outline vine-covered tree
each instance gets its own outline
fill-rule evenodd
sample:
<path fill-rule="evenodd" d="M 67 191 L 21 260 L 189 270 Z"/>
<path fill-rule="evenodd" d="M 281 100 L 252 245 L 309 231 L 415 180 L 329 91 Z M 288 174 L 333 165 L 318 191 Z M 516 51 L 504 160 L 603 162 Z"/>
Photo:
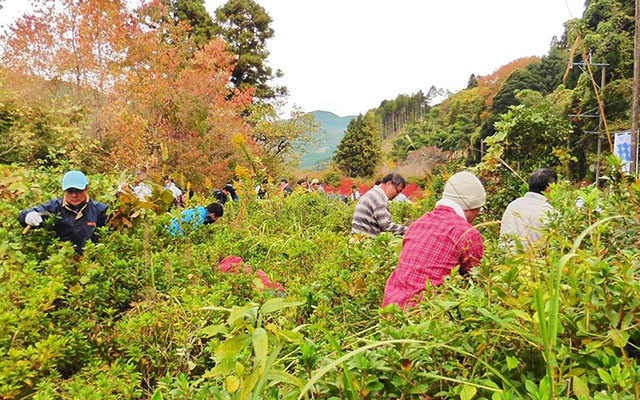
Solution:
<path fill-rule="evenodd" d="M 334 162 L 342 172 L 351 177 L 365 177 L 373 175 L 379 162 L 381 151 L 380 133 L 377 131 L 372 112 L 360 116 L 350 121 L 344 136 L 339 145 L 333 159 Z"/>
<path fill-rule="evenodd" d="M 521 103 L 500 116 L 500 120 L 496 124 L 496 133 L 485 140 L 489 147 L 483 161 L 488 165 L 499 165 L 504 161 L 508 164 L 519 169 L 529 171 L 539 167 L 556 167 L 561 165 L 565 166 L 564 171 L 568 171 L 568 167 L 574 149 L 568 146 L 568 140 L 571 129 L 570 122 L 566 117 L 567 106 L 570 101 L 571 91 L 558 91 L 544 98 L 538 91 L 524 90 L 517 94 L 517 99 Z"/>

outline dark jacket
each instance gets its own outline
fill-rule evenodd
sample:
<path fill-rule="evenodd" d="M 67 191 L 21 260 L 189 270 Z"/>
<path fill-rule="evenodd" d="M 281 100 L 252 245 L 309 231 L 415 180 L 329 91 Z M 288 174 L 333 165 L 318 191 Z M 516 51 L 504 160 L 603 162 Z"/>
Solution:
<path fill-rule="evenodd" d="M 228 195 L 226 195 L 221 189 L 218 189 L 214 190 L 214 196 L 217 200 L 217 201 L 223 205 L 228 201 Z"/>
<path fill-rule="evenodd" d="M 239 197 L 234 187 L 230 185 L 228 185 L 224 187 L 226 188 L 220 189 L 215 189 L 213 193 L 214 197 L 223 205 L 228 201 L 229 196 L 230 196 L 233 201 L 239 201 Z M 228 194 L 225 194 L 223 190 L 227 190 Z"/>
<path fill-rule="evenodd" d="M 76 219 L 78 214 L 64 207 L 62 198 L 58 198 L 21 212 L 18 219 L 22 226 L 26 226 L 25 219 L 26 215 L 31 211 L 42 212 L 50 212 L 52 216 L 59 217 L 56 221 L 54 228 L 61 241 L 70 241 L 74 246 L 76 253 L 81 254 L 85 245 L 88 240 L 97 241 L 95 234 L 95 229 L 106 225 L 107 217 L 106 213 L 108 205 L 90 199 L 81 213 L 81 217 Z"/>

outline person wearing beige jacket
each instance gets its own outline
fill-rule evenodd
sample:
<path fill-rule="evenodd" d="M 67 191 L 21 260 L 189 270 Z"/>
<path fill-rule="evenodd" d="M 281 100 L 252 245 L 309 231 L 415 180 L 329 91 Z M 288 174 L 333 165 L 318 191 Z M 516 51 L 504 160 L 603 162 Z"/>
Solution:
<path fill-rule="evenodd" d="M 525 249 L 533 243 L 540 240 L 542 234 L 541 230 L 546 223 L 548 218 L 548 214 L 554 210 L 543 193 L 548 189 L 551 184 L 557 182 L 557 174 L 552 169 L 546 168 L 540 168 L 533 172 L 529 178 L 529 191 L 525 195 L 511 202 L 507 207 L 503 215 L 501 223 L 500 235 L 503 237 L 520 240 Z"/>

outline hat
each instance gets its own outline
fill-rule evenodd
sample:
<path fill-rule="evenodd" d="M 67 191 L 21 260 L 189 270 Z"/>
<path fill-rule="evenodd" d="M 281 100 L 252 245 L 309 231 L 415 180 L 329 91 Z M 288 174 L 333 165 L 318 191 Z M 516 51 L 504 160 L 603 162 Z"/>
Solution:
<path fill-rule="evenodd" d="M 479 208 L 485 204 L 486 196 L 484 188 L 481 182 L 476 176 L 469 172 L 464 171 L 455 174 L 449 178 L 445 185 L 442 197 L 450 200 L 461 206 L 462 210 L 471 210 Z"/>
<path fill-rule="evenodd" d="M 320 183 L 318 179 L 314 179 L 311 181 L 311 185 L 318 184 Z"/>
<path fill-rule="evenodd" d="M 89 184 L 87 177 L 80 171 L 74 170 L 66 173 L 63 178 L 62 183 L 62 189 L 66 191 L 68 189 L 73 188 L 82 190 L 86 189 Z"/>

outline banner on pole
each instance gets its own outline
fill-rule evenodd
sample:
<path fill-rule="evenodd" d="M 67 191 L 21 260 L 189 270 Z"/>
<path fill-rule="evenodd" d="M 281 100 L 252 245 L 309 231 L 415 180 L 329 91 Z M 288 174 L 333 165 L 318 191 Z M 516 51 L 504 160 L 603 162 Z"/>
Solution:
<path fill-rule="evenodd" d="M 628 131 L 623 131 L 619 132 L 615 132 L 614 149 L 614 155 L 622 160 L 622 171 L 629 173 L 631 166 L 631 133 Z"/>

